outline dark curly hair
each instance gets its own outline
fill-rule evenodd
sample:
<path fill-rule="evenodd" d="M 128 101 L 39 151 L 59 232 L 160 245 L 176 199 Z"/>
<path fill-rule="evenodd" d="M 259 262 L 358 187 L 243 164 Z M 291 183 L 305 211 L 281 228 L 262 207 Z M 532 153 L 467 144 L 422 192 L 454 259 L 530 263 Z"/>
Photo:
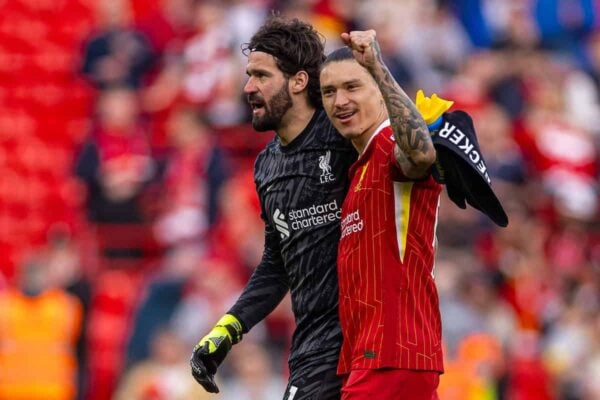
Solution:
<path fill-rule="evenodd" d="M 261 51 L 274 56 L 278 67 L 287 78 L 302 70 L 308 74 L 308 100 L 315 107 L 321 107 L 321 98 L 319 82 L 319 72 L 322 64 L 325 59 L 324 50 L 324 37 L 310 25 L 296 18 L 289 20 L 284 18 L 277 14 L 272 14 L 252 37 L 249 42 L 242 45 L 242 52 L 247 56 L 253 51 Z"/>

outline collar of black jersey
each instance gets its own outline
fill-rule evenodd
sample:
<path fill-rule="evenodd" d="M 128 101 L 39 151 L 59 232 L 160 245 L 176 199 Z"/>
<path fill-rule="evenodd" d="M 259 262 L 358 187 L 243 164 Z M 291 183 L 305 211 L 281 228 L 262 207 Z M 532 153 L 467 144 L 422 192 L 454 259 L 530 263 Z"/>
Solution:
<path fill-rule="evenodd" d="M 437 154 L 437 159 L 432 174 L 437 181 L 445 185 L 449 198 L 461 208 L 465 209 L 467 203 L 487 215 L 493 222 L 502 227 L 508 226 L 508 218 L 500 202 L 492 189 L 487 167 L 478 143 L 472 119 L 466 112 L 458 110 L 451 112 L 444 113 L 438 127 L 432 131 L 432 138 Z"/>

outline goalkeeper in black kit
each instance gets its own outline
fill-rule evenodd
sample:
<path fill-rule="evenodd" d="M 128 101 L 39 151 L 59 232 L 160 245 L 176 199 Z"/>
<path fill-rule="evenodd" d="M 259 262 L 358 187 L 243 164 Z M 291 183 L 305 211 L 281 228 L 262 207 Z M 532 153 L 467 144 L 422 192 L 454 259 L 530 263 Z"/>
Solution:
<path fill-rule="evenodd" d="M 348 186 L 348 168 L 356 159 L 357 155 L 351 144 L 334 130 L 322 108 L 319 87 L 319 70 L 325 57 L 322 37 L 310 25 L 295 19 L 291 21 L 272 15 L 243 48 L 248 60 L 246 70 L 248 77 L 244 90 L 252 110 L 252 124 L 256 131 L 275 131 L 276 135 L 256 159 L 254 175 L 265 225 L 265 245 L 262 259 L 238 300 L 209 333 L 201 339 L 194 349 L 191 360 L 192 375 L 208 392 L 219 392 L 213 377 L 230 349 L 256 324 L 272 312 L 289 290 L 296 324 L 289 361 L 290 376 L 283 400 L 331 400 L 340 398 L 341 379 L 336 372 L 342 337 L 338 317 L 337 248 L 340 235 L 340 211 Z"/>

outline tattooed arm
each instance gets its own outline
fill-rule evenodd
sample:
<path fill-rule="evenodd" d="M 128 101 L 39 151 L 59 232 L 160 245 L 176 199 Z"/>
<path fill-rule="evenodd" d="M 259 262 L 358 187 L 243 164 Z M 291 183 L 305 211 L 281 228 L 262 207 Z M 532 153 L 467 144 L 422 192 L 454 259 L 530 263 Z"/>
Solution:
<path fill-rule="evenodd" d="M 378 85 L 384 99 L 396 142 L 395 156 L 405 176 L 412 179 L 422 178 L 428 173 L 431 166 L 435 161 L 436 153 L 426 124 L 421 115 L 414 104 L 395 80 L 383 61 L 381 51 L 376 39 L 376 34 L 374 30 L 356 31 L 348 33 L 343 33 L 341 37 L 345 44 L 350 47 L 356 60 L 369 71 Z"/>

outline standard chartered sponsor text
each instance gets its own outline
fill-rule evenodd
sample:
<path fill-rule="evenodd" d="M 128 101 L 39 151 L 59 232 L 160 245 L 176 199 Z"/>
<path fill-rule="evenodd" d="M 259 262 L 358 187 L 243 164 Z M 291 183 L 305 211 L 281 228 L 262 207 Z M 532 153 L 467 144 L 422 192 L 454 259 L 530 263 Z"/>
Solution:
<path fill-rule="evenodd" d="M 338 220 L 341 218 L 341 210 L 337 204 L 337 200 L 332 201 L 324 204 L 314 205 L 306 208 L 295 210 L 290 210 L 288 213 L 288 218 L 291 225 L 292 229 L 296 230 L 320 225 Z"/>
<path fill-rule="evenodd" d="M 342 219 L 341 224 L 342 238 L 356 232 L 362 231 L 364 224 L 363 220 L 360 216 L 359 210 L 358 209 L 353 212 L 348 214 Z"/>

